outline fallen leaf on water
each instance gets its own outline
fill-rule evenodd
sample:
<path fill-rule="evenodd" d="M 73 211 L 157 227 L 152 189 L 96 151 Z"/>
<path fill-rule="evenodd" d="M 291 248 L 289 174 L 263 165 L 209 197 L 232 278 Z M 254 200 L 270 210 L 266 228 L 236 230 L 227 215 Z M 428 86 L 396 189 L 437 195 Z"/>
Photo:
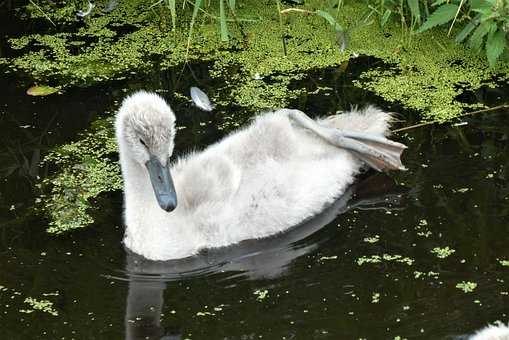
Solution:
<path fill-rule="evenodd" d="M 36 85 L 31 87 L 26 91 L 27 95 L 36 96 L 46 96 L 54 93 L 58 91 L 58 89 L 49 86 L 43 85 Z"/>

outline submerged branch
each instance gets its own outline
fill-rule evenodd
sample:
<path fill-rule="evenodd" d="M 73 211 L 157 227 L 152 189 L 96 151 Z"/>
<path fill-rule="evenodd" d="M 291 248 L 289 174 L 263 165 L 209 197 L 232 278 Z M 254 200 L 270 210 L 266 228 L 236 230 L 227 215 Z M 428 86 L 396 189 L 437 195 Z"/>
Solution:
<path fill-rule="evenodd" d="M 55 27 L 56 27 L 56 25 L 47 14 L 47 13 L 44 12 L 41 7 L 36 4 L 33 0 L 29 0 L 29 2 L 37 8 L 50 23 Z"/>
<path fill-rule="evenodd" d="M 509 104 L 504 104 L 498 106 L 475 111 L 463 114 L 456 117 L 454 118 L 458 118 L 471 115 L 492 111 L 501 110 L 499 109 L 509 108 Z M 400 132 L 424 126 L 431 125 L 436 123 L 440 123 L 443 121 L 437 120 L 432 120 L 434 121 L 425 122 L 405 127 L 393 130 L 391 131 L 394 132 Z"/>
<path fill-rule="evenodd" d="M 280 11 L 280 14 L 286 14 L 292 12 L 296 12 L 308 14 L 316 14 L 316 12 L 314 11 L 305 10 L 296 8 L 289 8 Z"/>

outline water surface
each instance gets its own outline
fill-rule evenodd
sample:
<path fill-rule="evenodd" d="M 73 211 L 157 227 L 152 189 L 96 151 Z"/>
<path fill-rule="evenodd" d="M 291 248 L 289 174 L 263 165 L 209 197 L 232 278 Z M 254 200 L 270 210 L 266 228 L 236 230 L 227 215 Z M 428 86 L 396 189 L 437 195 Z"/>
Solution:
<path fill-rule="evenodd" d="M 89 228 L 56 237 L 44 233 L 47 222 L 31 209 L 37 193 L 36 183 L 54 169 L 39 166 L 40 159 L 51 147 L 73 140 L 97 118 L 112 115 L 124 95 L 140 88 L 158 90 L 174 107 L 180 127 L 176 152 L 181 153 L 210 144 L 255 114 L 232 103 L 231 107 L 220 107 L 213 113 L 201 112 L 188 101 L 172 93 L 187 93 L 191 85 L 213 93 L 216 84 L 207 77 L 206 64 L 195 68 L 195 79 L 189 76 L 179 78 L 168 72 L 99 87 L 69 90 L 64 94 L 41 98 L 27 97 L 14 78 L 2 80 L 3 93 L 0 98 L 1 183 L 0 188 L 0 318 L 4 339 L 291 339 L 392 339 L 396 337 L 434 339 L 467 334 L 495 320 L 507 321 L 509 267 L 503 265 L 509 258 L 507 239 L 509 228 L 508 142 L 509 128 L 506 111 L 464 118 L 458 126 L 431 126 L 408 131 L 395 137 L 409 146 L 403 161 L 410 170 L 382 176 L 366 172 L 349 192 L 321 215 L 288 233 L 262 241 L 248 241 L 230 248 L 205 252 L 199 256 L 181 261 L 150 262 L 128 252 L 122 246 L 121 191 L 103 195 L 96 201 L 95 224 Z M 386 110 L 399 112 L 403 120 L 398 126 L 410 124 L 414 115 L 384 102 L 370 93 L 353 88 L 350 80 L 358 67 L 372 67 L 373 60 L 363 60 L 344 71 L 331 69 L 317 70 L 293 86 L 311 91 L 326 86 L 315 95 L 301 95 L 292 106 L 317 115 L 326 115 L 353 105 L 377 104 Z M 464 100 L 480 100 L 492 105 L 503 102 L 500 90 L 483 90 Z M 49 311 L 36 309 L 24 300 L 29 297 L 53 303 Z M 463 282 L 476 283 L 475 290 L 467 293 L 455 286 Z"/>

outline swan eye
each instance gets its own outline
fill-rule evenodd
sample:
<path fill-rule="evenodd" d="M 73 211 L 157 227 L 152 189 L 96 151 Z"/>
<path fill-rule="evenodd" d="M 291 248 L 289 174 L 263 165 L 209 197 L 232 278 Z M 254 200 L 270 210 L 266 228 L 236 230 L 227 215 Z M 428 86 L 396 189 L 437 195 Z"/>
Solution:
<path fill-rule="evenodd" d="M 140 138 L 139 140 L 142 145 L 146 148 L 148 148 L 147 144 L 145 143 L 143 139 Z"/>

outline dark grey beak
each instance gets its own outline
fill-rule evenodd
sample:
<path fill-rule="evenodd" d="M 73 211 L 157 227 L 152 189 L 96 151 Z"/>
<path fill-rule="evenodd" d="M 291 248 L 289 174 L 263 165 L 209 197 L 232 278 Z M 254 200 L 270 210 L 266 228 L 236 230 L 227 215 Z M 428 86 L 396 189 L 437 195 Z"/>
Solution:
<path fill-rule="evenodd" d="M 175 189 L 171 175 L 168 167 L 163 167 L 159 160 L 155 156 L 151 156 L 149 161 L 146 162 L 146 166 L 148 170 L 150 178 L 154 191 L 156 197 L 159 204 L 161 208 L 168 212 L 172 211 L 176 208 L 177 204 L 177 198 Z"/>

